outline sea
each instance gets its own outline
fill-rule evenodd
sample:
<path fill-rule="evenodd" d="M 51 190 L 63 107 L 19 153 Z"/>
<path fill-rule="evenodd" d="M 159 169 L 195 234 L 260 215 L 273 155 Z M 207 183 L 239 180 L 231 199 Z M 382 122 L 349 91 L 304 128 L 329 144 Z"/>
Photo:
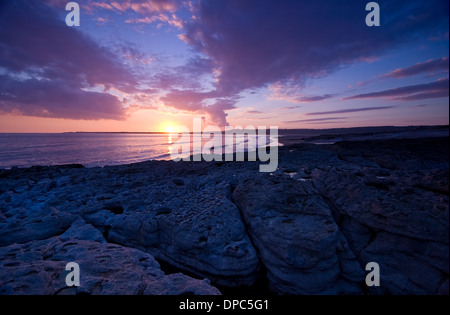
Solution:
<path fill-rule="evenodd" d="M 28 134 L 24 133 L 16 134 L 0 133 L 0 169 L 9 169 L 13 167 L 23 168 L 37 165 L 42 166 L 73 164 L 81 164 L 87 167 L 102 167 L 108 165 L 116 165 L 127 164 L 151 160 L 169 160 L 175 143 L 181 143 L 180 139 L 171 134 L 165 133 L 84 133 Z M 191 134 L 191 150 L 188 154 L 181 155 L 183 157 L 200 153 L 208 139 L 201 139 L 201 135 Z M 197 136 L 203 145 L 197 149 L 192 144 Z M 264 145 L 272 145 L 278 140 L 268 137 Z M 235 139 L 235 149 L 245 147 Z M 248 142 L 248 138 L 244 138 L 242 142 Z"/>
<path fill-rule="evenodd" d="M 35 133 L 31 134 L 21 133 L 14 134 L 0 133 L 0 169 L 9 169 L 13 167 L 23 168 L 38 165 L 43 166 L 73 164 L 81 164 L 87 167 L 102 167 L 108 165 L 117 165 L 135 163 L 150 160 L 170 160 L 174 149 L 174 145 L 182 142 L 176 135 L 167 133 L 91 133 L 78 132 L 74 133 L 41 134 Z M 367 127 L 317 130 L 313 129 L 278 130 L 279 137 L 271 137 L 270 134 L 264 135 L 265 141 L 257 139 L 256 144 L 250 143 L 248 138 L 240 139 L 234 138 L 232 152 L 246 151 L 248 147 L 282 145 L 281 141 L 286 145 L 305 141 L 316 144 L 331 144 L 335 142 L 344 140 L 349 141 L 373 139 L 415 138 L 432 137 L 449 137 L 449 127 L 447 126 Z M 209 139 L 202 139 L 200 134 L 191 134 L 188 145 L 192 150 L 180 157 L 186 157 L 192 154 L 199 154 Z M 223 152 L 230 152 L 230 147 L 222 146 Z M 193 142 L 201 141 L 201 146 L 192 146 Z M 229 143 L 222 134 L 222 144 Z"/>

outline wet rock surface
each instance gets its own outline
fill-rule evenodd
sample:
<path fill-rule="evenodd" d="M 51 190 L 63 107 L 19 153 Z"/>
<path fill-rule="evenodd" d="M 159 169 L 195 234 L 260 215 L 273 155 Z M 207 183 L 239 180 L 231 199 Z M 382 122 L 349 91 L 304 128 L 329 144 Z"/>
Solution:
<path fill-rule="evenodd" d="M 219 294 L 214 285 L 235 288 L 253 285 L 261 271 L 266 275 L 269 289 L 276 294 L 439 294 L 448 294 L 449 216 L 448 137 L 423 139 L 401 139 L 341 142 L 331 145 L 298 144 L 279 148 L 279 169 L 270 174 L 259 172 L 259 162 L 181 162 L 153 161 L 129 165 L 87 169 L 77 165 L 0 170 L 0 294 Z M 71 261 L 78 262 L 85 276 L 80 288 L 66 288 L 63 275 L 65 264 Z M 365 285 L 365 266 L 369 261 L 380 264 L 381 286 L 369 288 Z M 192 277 L 179 273 L 163 274 L 157 260 L 170 265 Z"/>

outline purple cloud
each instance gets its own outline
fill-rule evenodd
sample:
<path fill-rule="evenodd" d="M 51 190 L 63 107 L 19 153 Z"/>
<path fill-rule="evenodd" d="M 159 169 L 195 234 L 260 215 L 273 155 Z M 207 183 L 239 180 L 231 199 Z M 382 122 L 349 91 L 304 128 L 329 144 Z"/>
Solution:
<path fill-rule="evenodd" d="M 291 82 L 283 83 L 278 82 L 270 86 L 269 89 L 271 92 L 269 99 L 286 101 L 293 103 L 309 103 L 322 101 L 336 96 L 335 94 L 313 95 L 304 95 L 300 92 L 303 88 L 303 84 L 296 84 Z"/>
<path fill-rule="evenodd" d="M 125 119 L 126 112 L 117 97 L 106 93 L 110 89 L 116 89 L 126 93 L 138 92 L 134 86 L 138 83 L 131 71 L 121 64 L 113 54 L 74 28 L 67 27 L 52 8 L 35 1 L 8 1 L 0 11 L 0 47 L 0 68 L 4 69 L 0 86 L 0 111 L 20 113 L 24 115 L 80 119 Z"/>
<path fill-rule="evenodd" d="M 448 2 L 437 0 L 408 2 L 389 0 L 380 0 L 383 27 L 375 29 L 364 25 L 365 4 L 355 0 L 340 2 L 330 0 L 310 1 L 285 1 L 281 4 L 271 0 L 200 0 L 194 3 L 175 0 L 163 0 L 85 1 L 82 7 L 89 10 L 105 10 L 120 16 L 129 14 L 130 22 L 166 22 L 184 30 L 180 38 L 190 45 L 194 56 L 185 65 L 177 67 L 155 67 L 151 75 L 138 77 L 129 67 L 139 71 L 139 65 L 155 62 L 131 47 L 122 53 L 125 61 L 118 58 L 110 51 L 100 46 L 75 28 L 66 27 L 54 9 L 42 3 L 60 7 L 67 3 L 62 0 L 30 1 L 2 1 L 0 12 L 0 73 L 3 77 L 0 86 L 0 111 L 54 117 L 88 119 L 125 119 L 127 110 L 123 106 L 138 106 L 138 99 L 146 100 L 151 107 L 157 96 L 167 106 L 195 113 L 208 114 L 213 123 L 223 126 L 227 125 L 227 111 L 234 109 L 243 92 L 268 87 L 276 83 L 296 88 L 296 102 L 312 102 L 324 100 L 336 96 L 331 94 L 311 96 L 300 96 L 310 80 L 328 75 L 344 66 L 373 59 L 381 55 L 391 48 L 420 36 L 433 36 L 448 28 Z M 398 94 L 397 98 L 417 98 L 445 93 L 445 91 L 425 90 L 415 93 Z M 405 72 L 423 71 L 434 67 L 428 64 Z M 137 86 L 149 86 L 148 97 L 144 97 Z M 123 101 L 107 92 L 114 91 L 126 94 Z M 178 10 L 189 16 L 189 21 L 180 21 Z M 34 104 L 29 100 L 34 98 L 38 101 Z"/>
<path fill-rule="evenodd" d="M 283 1 L 282 5 L 273 1 L 255 0 L 244 1 L 234 0 L 220 0 L 212 1 L 204 0 L 199 2 L 195 14 L 196 18 L 185 25 L 186 32 L 181 38 L 197 50 L 209 57 L 220 71 L 215 88 L 221 96 L 234 96 L 247 89 L 264 87 L 277 82 L 296 82 L 301 85 L 308 79 L 331 73 L 339 67 L 375 57 L 401 42 L 410 40 L 413 36 L 424 35 L 443 28 L 448 21 L 447 4 L 440 1 L 419 1 L 415 2 L 393 1 L 381 1 L 379 5 L 383 8 L 382 21 L 383 26 L 375 30 L 364 26 L 361 17 L 365 15 L 364 6 L 360 1 L 316 1 L 312 2 L 294 1 Z M 321 100 L 313 97 L 305 101 Z"/>
<path fill-rule="evenodd" d="M 401 100 L 405 101 L 416 100 L 444 97 L 449 97 L 449 78 L 444 78 L 446 79 L 441 79 L 434 82 L 423 84 L 413 85 L 396 88 L 375 92 L 356 95 L 344 98 L 342 100 L 363 99 L 367 99 L 383 97 L 387 97 L 392 98 L 396 100 Z"/>
<path fill-rule="evenodd" d="M 333 121 L 347 119 L 347 117 L 330 117 L 326 118 L 308 119 L 297 120 L 291 121 L 287 121 L 284 123 L 317 123 Z"/>
<path fill-rule="evenodd" d="M 168 90 L 172 90 L 176 95 L 180 89 L 187 90 L 191 92 L 202 89 L 202 82 L 198 79 L 203 76 L 207 76 L 214 71 L 214 66 L 211 60 L 203 57 L 195 56 L 197 57 L 190 58 L 184 65 L 171 68 L 166 68 L 163 72 L 155 74 L 150 80 L 150 84 L 154 85 L 161 89 Z"/>
<path fill-rule="evenodd" d="M 217 91 L 207 92 L 201 92 L 190 90 L 175 90 L 175 89 L 160 99 L 166 104 L 164 105 L 183 110 L 189 111 L 201 114 L 205 113 L 209 114 L 211 121 L 210 123 L 219 126 L 227 126 L 228 124 L 225 118 L 229 115 L 224 112 L 235 108 L 235 104 L 237 101 L 237 96 L 230 98 L 222 97 Z"/>
<path fill-rule="evenodd" d="M 179 29 L 183 27 L 184 21 L 175 15 L 175 13 L 182 5 L 182 1 L 176 0 L 141 0 L 101 1 L 92 1 L 90 0 L 85 2 L 82 7 L 87 11 L 104 10 L 114 11 L 120 14 L 129 13 L 131 17 L 125 20 L 125 23 L 132 24 L 146 24 L 155 23 L 159 24 L 166 23 Z M 59 0 L 49 0 L 57 5 L 62 1 Z"/>
<path fill-rule="evenodd" d="M 345 109 L 333 111 L 316 112 L 308 113 L 307 112 L 306 116 L 321 115 L 340 114 L 345 113 L 362 112 L 369 111 L 382 110 L 394 108 L 396 106 L 383 106 L 381 107 L 371 107 L 361 108 Z"/>
<path fill-rule="evenodd" d="M 334 94 L 324 94 L 326 95 L 310 96 L 302 96 L 295 99 L 299 102 L 304 102 L 306 103 L 311 102 L 315 102 L 325 100 L 331 98 L 335 96 Z"/>
<path fill-rule="evenodd" d="M 404 68 L 400 68 L 390 72 L 384 75 L 383 77 L 390 78 L 398 78 L 396 79 L 403 78 L 413 76 L 420 74 L 430 74 L 437 73 L 448 72 L 449 68 L 449 62 L 448 58 L 444 57 L 439 59 L 433 59 L 422 63 L 418 63 L 412 66 Z"/>
<path fill-rule="evenodd" d="M 75 88 L 68 82 L 57 80 L 48 80 L 28 79 L 19 83 L 4 76 L 0 76 L 0 114 L 9 113 L 18 113 L 22 115 L 31 116 L 55 118 L 63 118 L 93 120 L 106 119 L 122 120 L 126 118 L 125 112 L 121 103 L 115 96 L 105 93 L 90 92 Z"/>

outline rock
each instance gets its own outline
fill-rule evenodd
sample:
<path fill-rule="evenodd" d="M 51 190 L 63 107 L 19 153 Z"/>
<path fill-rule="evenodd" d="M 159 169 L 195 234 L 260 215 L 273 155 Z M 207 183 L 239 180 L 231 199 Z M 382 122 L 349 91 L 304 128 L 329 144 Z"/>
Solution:
<path fill-rule="evenodd" d="M 154 213 L 148 212 L 137 212 L 127 215 L 118 215 L 111 220 L 111 229 L 108 235 L 108 241 L 127 246 L 144 249 L 156 248 L 160 245 L 159 234 L 159 226 L 157 221 L 155 218 Z"/>
<path fill-rule="evenodd" d="M 68 164 L 66 165 L 62 165 L 58 167 L 63 170 L 66 169 L 82 169 L 85 167 L 81 164 Z"/>
<path fill-rule="evenodd" d="M 33 209 L 26 209 L 22 208 L 12 209 L 8 209 L 7 213 L 14 211 L 14 215 L 7 218 L 6 220 L 0 221 L 0 246 L 10 245 L 10 244 L 27 242 L 33 240 L 40 240 L 62 234 L 75 220 L 77 216 L 67 213 L 58 211 L 54 208 L 49 209 L 46 207 L 36 207 Z"/>
<path fill-rule="evenodd" d="M 292 180 L 285 180 L 283 176 L 260 175 L 241 180 L 233 194 L 236 203 L 240 208 L 250 234 L 261 256 L 262 262 L 267 269 L 267 274 L 272 290 L 282 294 L 316 294 L 337 293 L 357 294 L 362 292 L 358 284 L 365 278 L 361 267 L 348 246 L 333 218 L 329 207 L 309 183 Z"/>
<path fill-rule="evenodd" d="M 112 222 L 113 218 L 117 215 L 108 210 L 98 210 L 96 211 L 82 214 L 83 219 L 88 223 L 92 225 L 102 233 L 106 233 L 110 229 Z"/>
<path fill-rule="evenodd" d="M 270 287 L 275 293 L 298 294 L 360 294 L 439 294 L 448 292 L 449 201 L 448 186 L 448 142 L 448 138 L 345 142 L 328 145 L 299 144 L 279 148 L 279 168 L 271 174 L 258 173 L 259 162 L 177 163 L 166 161 L 152 161 L 135 164 L 97 168 L 82 168 L 74 166 L 35 167 L 0 171 L 0 254 L 15 247 L 19 250 L 6 253 L 1 259 L 0 279 L 2 292 L 44 292 L 61 294 L 118 292 L 125 293 L 161 292 L 190 293 L 202 283 L 172 274 L 151 287 L 146 285 L 145 262 L 136 261 L 130 251 L 145 252 L 181 271 L 230 287 L 252 284 L 261 271 L 266 271 Z M 80 290 L 48 286 L 48 278 L 61 274 L 60 264 L 68 259 L 67 252 L 96 256 L 101 263 L 82 258 L 113 273 L 96 277 L 92 274 Z M 364 284 L 365 266 L 369 262 L 378 262 L 381 269 L 381 288 L 366 288 Z M 137 275 L 121 273 L 107 264 L 109 251 L 114 251 L 113 257 L 138 270 Z M 39 283 L 45 290 L 32 288 L 24 281 L 13 282 L 6 274 L 10 271 L 17 277 L 23 276 L 31 283 Z M 105 244 L 104 240 L 133 248 L 117 249 L 116 245 Z M 111 283 L 124 286 L 120 289 L 110 287 Z M 120 277 L 129 277 L 128 284 Z"/>
<path fill-rule="evenodd" d="M 438 292 L 439 295 L 449 295 L 449 280 L 447 279 L 441 286 Z"/>
<path fill-rule="evenodd" d="M 428 294 L 432 293 L 437 294 L 444 274 L 448 274 L 449 269 L 448 262 L 448 244 L 440 244 L 428 241 L 422 241 L 413 239 L 384 232 L 379 232 L 374 239 L 361 253 L 361 260 L 365 262 L 377 262 L 380 266 L 381 279 L 382 283 L 380 288 L 383 293 L 390 294 Z"/>
<path fill-rule="evenodd" d="M 337 170 L 333 172 L 322 173 L 320 181 L 321 185 L 321 191 L 329 200 L 333 200 L 334 206 L 340 210 L 342 215 L 348 216 L 362 224 L 376 230 L 384 230 L 394 234 L 402 235 L 414 238 L 418 237 L 427 240 L 448 241 L 449 235 L 448 224 L 445 220 L 448 213 L 448 207 L 439 209 L 435 202 L 436 198 L 432 193 L 421 191 L 410 186 L 413 193 L 405 195 L 402 191 L 408 186 L 406 173 L 401 171 L 401 176 L 391 176 L 398 187 L 392 187 L 388 189 L 374 185 L 366 185 L 365 180 L 348 174 L 344 171 Z M 437 197 L 447 199 L 449 197 Z"/>
<path fill-rule="evenodd" d="M 205 292 L 209 286 L 210 282 L 206 279 L 202 281 L 196 280 L 180 273 L 175 274 L 171 274 L 164 277 L 159 280 L 154 282 L 145 289 L 143 294 L 146 295 L 206 295 L 204 294 L 213 295 L 218 295 L 219 291 L 211 287 L 208 291 L 210 292 Z"/>
<path fill-rule="evenodd" d="M 63 233 L 60 237 L 62 241 L 67 241 L 71 239 L 84 240 L 95 241 L 93 242 L 107 243 L 103 236 L 101 232 L 95 228 L 91 224 L 87 224 L 83 219 L 79 218 L 78 220 L 74 222 L 68 230 Z"/>
<path fill-rule="evenodd" d="M 449 268 L 448 263 L 449 257 L 448 159 L 442 143 L 436 140 L 421 141 L 417 140 L 403 140 L 382 142 L 346 143 L 340 144 L 335 147 L 343 160 L 366 166 L 359 172 L 347 172 L 345 162 L 326 171 L 319 172 L 314 179 L 314 184 L 330 204 L 334 216 L 353 251 L 362 265 L 375 261 L 380 265 L 382 286 L 371 293 L 398 294 L 437 294 L 441 284 L 448 281 Z"/>
<path fill-rule="evenodd" d="M 54 180 L 53 180 L 46 186 L 46 190 L 49 191 L 57 187 L 57 182 Z"/>
<path fill-rule="evenodd" d="M 55 237 L 44 241 L 35 241 L 24 244 L 16 244 L 0 248 L 0 295 L 20 294 L 56 295 L 75 294 L 112 295 L 163 294 L 197 294 L 216 295 L 221 293 L 205 281 L 199 280 L 180 274 L 166 276 L 160 269 L 158 264 L 151 255 L 132 249 L 119 246 L 83 240 L 71 240 L 63 242 L 61 238 Z M 65 278 L 68 273 L 65 269 L 67 262 L 77 262 L 80 267 L 80 286 L 68 288 L 65 283 Z"/>
<path fill-rule="evenodd" d="M 184 185 L 184 181 L 182 179 L 176 178 L 174 180 L 173 178 L 173 183 L 177 185 L 178 186 L 182 186 Z"/>
<path fill-rule="evenodd" d="M 103 208 L 110 211 L 115 214 L 121 214 L 124 212 L 124 208 L 123 207 L 120 203 L 114 202 L 108 202 L 104 204 Z"/>
<path fill-rule="evenodd" d="M 180 186 L 175 192 L 171 191 L 169 196 L 161 200 L 158 204 L 143 211 L 117 216 L 113 220 L 109 234 L 108 241 L 145 250 L 160 259 L 182 270 L 186 270 L 200 277 L 206 277 L 218 284 L 226 286 L 245 285 L 252 285 L 255 279 L 258 266 L 258 259 L 255 251 L 249 240 L 238 209 L 229 199 L 230 187 L 222 182 L 205 185 L 200 191 L 192 191 L 192 187 Z"/>

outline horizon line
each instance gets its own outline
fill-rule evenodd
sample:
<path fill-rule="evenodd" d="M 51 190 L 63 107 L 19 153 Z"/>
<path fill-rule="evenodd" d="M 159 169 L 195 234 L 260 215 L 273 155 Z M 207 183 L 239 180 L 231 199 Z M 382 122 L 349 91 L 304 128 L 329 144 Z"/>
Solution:
<path fill-rule="evenodd" d="M 0 132 L 0 134 L 109 134 L 168 134 L 183 133 L 180 132 L 154 131 L 64 131 L 60 132 Z M 288 131 L 305 130 L 312 130 L 316 131 L 325 130 L 348 130 L 352 129 L 373 128 L 402 128 L 435 127 L 445 127 L 450 128 L 450 124 L 438 125 L 431 124 L 429 125 L 417 125 L 397 126 L 393 125 L 373 126 L 344 127 L 340 128 L 278 128 L 278 130 Z M 248 130 L 244 128 L 245 129 L 231 129 L 234 130 Z M 267 129 L 270 130 L 270 127 Z M 189 132 L 192 134 L 193 132 Z M 223 130 L 220 131 L 224 132 Z"/>

